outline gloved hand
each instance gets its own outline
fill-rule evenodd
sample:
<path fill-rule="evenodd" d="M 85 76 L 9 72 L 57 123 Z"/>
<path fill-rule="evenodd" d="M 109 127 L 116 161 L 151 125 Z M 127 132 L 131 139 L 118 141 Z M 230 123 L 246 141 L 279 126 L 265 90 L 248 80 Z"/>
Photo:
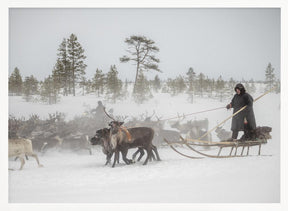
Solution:
<path fill-rule="evenodd" d="M 231 108 L 231 104 L 228 104 L 226 107 L 227 110 Z"/>

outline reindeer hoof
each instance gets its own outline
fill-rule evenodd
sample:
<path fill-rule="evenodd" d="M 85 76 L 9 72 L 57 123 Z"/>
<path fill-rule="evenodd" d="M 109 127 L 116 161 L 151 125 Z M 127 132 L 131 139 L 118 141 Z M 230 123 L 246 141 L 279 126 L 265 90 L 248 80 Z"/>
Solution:
<path fill-rule="evenodd" d="M 133 160 L 128 159 L 127 162 L 128 166 L 130 164 L 132 164 L 136 162 Z"/>

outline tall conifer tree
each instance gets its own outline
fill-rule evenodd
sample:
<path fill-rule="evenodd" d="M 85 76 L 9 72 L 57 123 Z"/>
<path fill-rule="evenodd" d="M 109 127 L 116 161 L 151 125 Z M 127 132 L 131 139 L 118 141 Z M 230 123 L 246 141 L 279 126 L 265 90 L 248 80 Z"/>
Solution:
<path fill-rule="evenodd" d="M 276 80 L 274 72 L 274 68 L 272 67 L 271 63 L 269 63 L 265 71 L 265 76 L 266 90 L 270 90 L 275 84 L 275 80 Z"/>
<path fill-rule="evenodd" d="M 75 93 L 76 87 L 77 79 L 81 79 L 85 73 L 85 69 L 87 65 L 84 62 L 84 61 L 86 57 L 84 54 L 84 50 L 81 45 L 78 41 L 77 36 L 73 34 L 71 34 L 69 38 L 67 43 L 68 57 L 70 65 L 70 70 L 72 82 L 73 95 L 75 96 L 76 95 L 76 91 Z"/>
<path fill-rule="evenodd" d="M 13 72 L 9 78 L 9 92 L 14 93 L 17 95 L 21 95 L 22 91 L 22 87 L 23 83 L 22 77 L 20 73 L 20 71 L 16 66 Z"/>

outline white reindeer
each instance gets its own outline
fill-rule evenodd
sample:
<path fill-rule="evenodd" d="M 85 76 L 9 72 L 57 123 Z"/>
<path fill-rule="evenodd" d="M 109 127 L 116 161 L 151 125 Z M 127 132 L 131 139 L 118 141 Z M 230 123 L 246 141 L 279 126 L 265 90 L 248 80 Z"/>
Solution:
<path fill-rule="evenodd" d="M 22 138 L 18 138 L 20 139 L 9 139 L 9 157 L 15 157 L 13 156 L 19 157 L 20 161 L 21 161 L 21 165 L 19 170 L 23 170 L 22 169 L 25 163 L 25 158 L 24 160 L 25 155 L 31 156 L 35 158 L 38 164 L 38 167 L 42 167 L 44 166 L 40 164 L 37 154 L 36 155 L 33 151 L 32 144 L 31 140 Z"/>

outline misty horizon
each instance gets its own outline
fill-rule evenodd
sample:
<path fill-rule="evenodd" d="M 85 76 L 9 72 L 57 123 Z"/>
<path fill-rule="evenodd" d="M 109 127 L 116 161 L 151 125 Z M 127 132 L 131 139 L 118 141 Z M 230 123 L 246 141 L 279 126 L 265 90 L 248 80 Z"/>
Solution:
<path fill-rule="evenodd" d="M 217 79 L 220 75 L 225 80 L 232 78 L 236 80 L 265 80 L 265 70 L 269 62 L 275 70 L 276 79 L 280 79 L 280 9 L 275 8 L 237 9 L 233 8 L 222 9 L 130 9 L 23 9 L 9 9 L 9 75 L 13 72 L 15 67 L 19 69 L 22 77 L 33 75 L 39 80 L 43 80 L 51 74 L 57 59 L 58 48 L 64 38 L 68 38 L 74 32 L 85 51 L 86 77 L 92 78 L 97 68 L 107 73 L 112 65 L 116 65 L 121 80 L 127 79 L 133 81 L 135 77 L 135 66 L 130 63 L 120 63 L 119 58 L 126 54 L 127 46 L 124 40 L 132 35 L 145 36 L 153 41 L 160 50 L 156 55 L 160 60 L 159 67 L 162 73 L 153 71 L 144 73 L 150 80 L 157 75 L 162 79 L 174 78 L 180 75 L 184 76 L 191 66 L 197 75 L 201 73 L 210 78 Z"/>

